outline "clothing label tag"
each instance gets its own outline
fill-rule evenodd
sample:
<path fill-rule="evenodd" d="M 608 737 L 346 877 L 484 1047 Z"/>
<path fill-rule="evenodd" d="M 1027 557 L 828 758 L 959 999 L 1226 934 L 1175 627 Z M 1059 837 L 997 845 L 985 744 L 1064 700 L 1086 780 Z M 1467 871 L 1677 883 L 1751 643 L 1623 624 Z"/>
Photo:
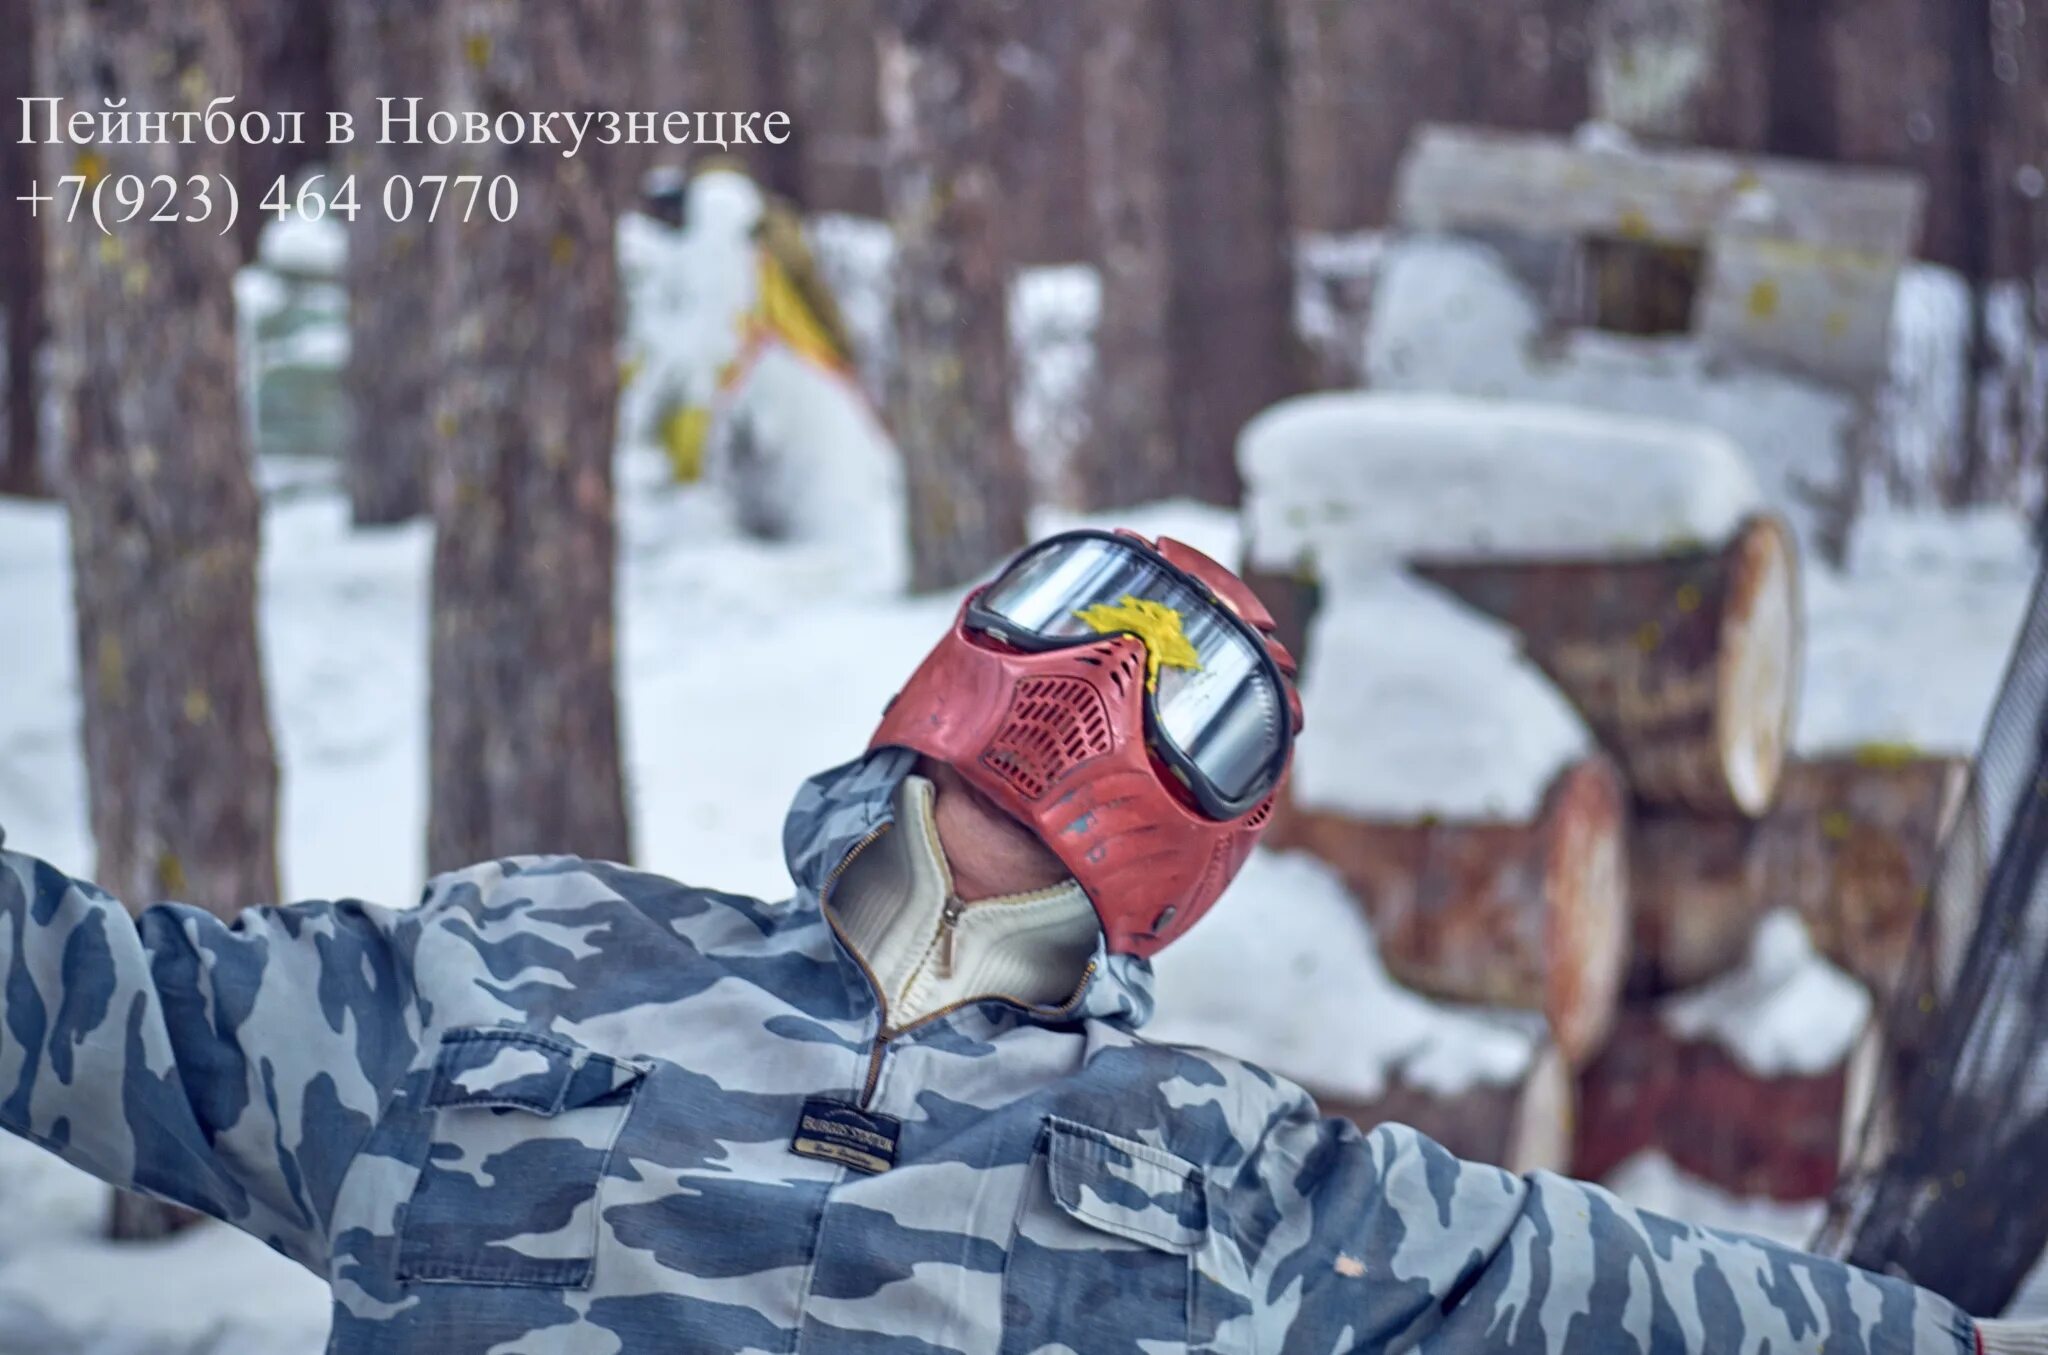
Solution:
<path fill-rule="evenodd" d="M 797 1155 L 839 1162 L 865 1174 L 877 1174 L 891 1169 L 895 1164 L 901 1130 L 901 1120 L 885 1115 L 869 1113 L 847 1103 L 824 1098 L 811 1098 L 804 1102 L 790 1149 Z"/>

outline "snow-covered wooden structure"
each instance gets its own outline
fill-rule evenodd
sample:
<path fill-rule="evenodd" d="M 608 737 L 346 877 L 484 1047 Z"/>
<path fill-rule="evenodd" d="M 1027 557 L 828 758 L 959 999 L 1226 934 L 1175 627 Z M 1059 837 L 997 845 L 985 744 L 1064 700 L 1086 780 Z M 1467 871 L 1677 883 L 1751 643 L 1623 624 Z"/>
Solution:
<path fill-rule="evenodd" d="M 1434 1000 L 1526 1013 L 1575 1086 L 1569 1099 L 1545 1093 L 1536 1062 L 1447 1096 L 1389 1070 L 1367 1097 L 1318 1088 L 1343 1113 L 1421 1122 L 1498 1161 L 1545 1140 L 1570 1139 L 1573 1170 L 1598 1176 L 1649 1148 L 1727 1190 L 1797 1200 L 1825 1191 L 1862 1107 L 1852 1052 L 1867 1031 L 1871 992 L 1891 986 L 1929 891 L 1936 843 L 1954 813 L 1961 765 L 1948 757 L 1874 745 L 1802 753 L 1793 746 L 1807 614 L 1798 543 L 1734 441 L 1706 427 L 1529 403 L 1371 390 L 1306 397 L 1267 410 L 1241 438 L 1246 564 L 1300 654 L 1307 731 L 1271 840 L 1321 861 L 1372 927 L 1376 972 Z"/>
<path fill-rule="evenodd" d="M 1851 388 L 1871 386 L 1885 374 L 1897 280 L 1918 239 L 1927 196 L 1922 182 L 1908 174 L 1690 149 L 1649 151 L 1621 141 L 1578 143 L 1558 137 L 1430 125 L 1419 131 L 1398 169 L 1395 220 L 1408 229 L 1452 233 L 1507 231 L 1529 236 L 1659 247 L 1700 255 L 1689 329 L 1713 353 L 1806 373 Z"/>

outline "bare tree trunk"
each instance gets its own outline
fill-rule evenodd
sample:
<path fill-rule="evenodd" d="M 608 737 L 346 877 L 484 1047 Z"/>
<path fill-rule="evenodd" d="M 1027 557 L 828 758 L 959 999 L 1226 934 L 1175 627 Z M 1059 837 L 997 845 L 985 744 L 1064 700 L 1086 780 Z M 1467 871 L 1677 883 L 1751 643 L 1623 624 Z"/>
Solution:
<path fill-rule="evenodd" d="M 432 499 L 436 523 L 431 651 L 429 864 L 436 870 L 495 855 L 545 850 L 624 860 L 629 851 L 615 688 L 613 448 L 618 304 L 610 186 L 602 157 L 567 158 L 548 145 L 461 146 L 457 171 L 516 179 L 520 201 L 512 219 L 438 223 L 437 328 L 444 342 Z M 452 0 L 454 39 L 447 94 L 451 108 L 597 110 L 607 107 L 624 6 L 529 0 Z"/>
<path fill-rule="evenodd" d="M 810 210 L 845 212 L 879 218 L 885 211 L 881 182 L 882 142 L 875 34 L 880 23 L 878 0 L 781 0 L 794 131 L 792 136 L 803 160 L 803 180 Z"/>
<path fill-rule="evenodd" d="M 997 63 L 1006 26 L 994 6 L 891 0 L 881 60 L 883 99 L 889 142 L 886 188 L 897 245 L 895 320 L 898 366 L 891 413 L 907 474 L 912 589 L 928 590 L 957 585 L 1025 543 L 1030 481 L 1011 426 L 1006 290 L 1010 266 L 1005 201 L 1000 180 L 1003 76 Z"/>
<path fill-rule="evenodd" d="M 44 234 L 51 267 L 50 309 L 61 362 L 58 390 L 68 434 L 64 490 L 70 514 L 90 810 L 98 851 L 97 877 L 111 892 L 139 904 L 166 897 L 190 899 L 224 916 L 277 895 L 275 835 L 276 766 L 267 718 L 255 617 L 259 518 L 237 396 L 233 290 L 237 246 L 213 224 L 151 224 L 105 238 L 51 218 Z M 200 111 L 215 94 L 233 92 L 238 71 L 229 0 L 128 7 L 118 18 L 99 8 L 42 0 L 37 10 L 50 58 L 45 89 L 81 108 L 122 100 L 130 111 Z M 42 169 L 48 175 L 71 172 L 85 154 L 100 174 L 229 173 L 229 150 L 199 140 L 191 145 L 48 146 Z M 114 1218 L 117 1235 L 135 1238 L 163 1228 L 168 1207 L 124 1196 Z"/>
<path fill-rule="evenodd" d="M 1179 491 L 1221 505 L 1234 505 L 1242 492 L 1235 462 L 1235 441 L 1242 426 L 1260 410 L 1306 387 L 1308 361 L 1294 333 L 1292 239 L 1283 120 L 1286 63 L 1277 0 L 1177 0 L 1166 9 L 1168 64 L 1167 218 L 1171 224 L 1172 295 L 1169 316 L 1172 434 L 1181 468 Z"/>
<path fill-rule="evenodd" d="M 0 494 L 42 496 L 50 492 L 41 456 L 39 362 L 44 336 L 42 289 L 43 264 L 41 232 L 28 229 L 12 232 L 0 255 Z M 22 144 L 18 121 L 19 99 L 34 94 L 34 0 L 0 0 L 0 31 L 15 35 L 0 47 L 0 182 L 22 193 L 35 174 L 35 150 Z M 10 203 L 8 209 L 20 213 L 21 205 Z"/>
<path fill-rule="evenodd" d="M 430 145 L 380 144 L 380 98 L 420 97 L 428 109 L 436 105 L 439 63 L 448 46 L 441 0 L 357 0 L 335 10 L 337 67 L 342 105 L 353 115 L 358 136 L 343 149 L 337 172 L 356 175 L 359 194 L 372 204 L 350 227 L 346 270 L 351 342 L 344 379 L 352 414 L 345 474 L 353 520 L 358 525 L 394 523 L 425 513 L 427 476 L 434 440 L 432 404 L 437 375 L 432 325 L 422 323 L 421 300 L 435 295 L 435 227 L 417 210 L 401 222 L 382 209 L 382 186 L 391 176 L 431 173 L 440 150 Z"/>
<path fill-rule="evenodd" d="M 1089 22 L 1082 67 L 1090 209 L 1101 288 L 1091 419 L 1075 458 L 1074 473 L 1084 502 L 1094 508 L 1136 504 L 1172 494 L 1179 469 L 1171 406 L 1171 230 L 1166 179 L 1168 75 L 1162 0 L 1098 0 L 1084 10 Z"/>
<path fill-rule="evenodd" d="M 1291 65 L 1288 87 L 1292 175 L 1298 224 L 1305 230 L 1340 231 L 1385 225 L 1392 200 L 1396 167 L 1418 125 L 1430 121 L 1464 122 L 1524 130 L 1569 131 L 1588 115 L 1588 20 L 1596 0 L 1433 0 L 1425 9 L 1359 0 L 1284 0 Z"/>
<path fill-rule="evenodd" d="M 349 71 L 335 62 L 335 30 L 352 6 L 278 5 L 272 0 L 234 0 L 234 19 L 242 63 L 238 104 L 241 109 L 304 112 L 305 135 L 299 142 L 254 141 L 235 145 L 238 181 L 245 203 L 258 203 L 279 177 L 292 175 L 325 158 L 324 129 L 329 112 L 336 107 L 336 77 Z M 244 261 L 254 258 L 262 225 L 271 218 L 258 211 L 244 211 L 238 221 L 236 233 Z"/>
<path fill-rule="evenodd" d="M 689 0 L 686 22 L 691 34 L 692 84 L 700 93 L 699 106 L 709 110 L 769 113 L 793 111 L 782 25 L 786 0 Z M 780 145 L 763 142 L 749 143 L 733 152 L 743 157 L 749 174 L 769 190 L 806 207 L 810 206 L 803 154 L 804 125 L 793 118 L 791 138 Z"/>
<path fill-rule="evenodd" d="M 1008 6 L 1009 35 L 1001 63 L 1009 82 L 1003 179 L 1012 201 L 1011 255 L 1019 265 L 1077 262 L 1091 257 L 1086 146 L 1096 130 L 1089 125 L 1085 98 L 1077 96 L 1099 5 L 1026 4 Z"/>

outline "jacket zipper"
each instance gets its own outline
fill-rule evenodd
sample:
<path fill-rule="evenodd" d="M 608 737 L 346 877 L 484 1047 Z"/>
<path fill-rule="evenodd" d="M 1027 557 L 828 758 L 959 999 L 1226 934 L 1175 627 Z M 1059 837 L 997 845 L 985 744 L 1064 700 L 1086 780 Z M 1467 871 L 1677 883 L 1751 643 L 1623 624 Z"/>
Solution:
<path fill-rule="evenodd" d="M 872 1103 L 888 1043 L 931 1022 L 941 1019 L 970 1006 L 989 1001 L 1000 1002 L 1026 1013 L 1056 1018 L 1070 1014 L 1082 1001 L 1095 972 L 1095 962 L 1091 960 L 1084 969 L 1073 993 L 1060 1006 L 1053 1008 L 1034 1007 L 1023 1000 L 1010 995 L 988 994 L 961 1000 L 929 1013 L 901 1027 L 881 1029 L 871 1051 L 867 1077 L 858 1105 L 861 1110 L 867 1110 Z"/>
<path fill-rule="evenodd" d="M 982 995 L 950 1004 L 897 1029 L 881 1025 L 871 1048 L 865 1082 L 857 1105 L 863 1112 L 872 1105 L 888 1043 L 924 1025 L 981 1002 L 998 1001 L 1022 1011 L 1057 1018 L 1070 1014 L 1082 1001 L 1095 973 L 1096 963 L 1090 959 L 1070 997 L 1057 1008 L 1036 1008 L 1019 998 L 997 994 Z M 887 1004 L 876 975 L 826 907 L 833 887 L 863 851 L 891 829 L 892 823 L 882 823 L 858 840 L 825 880 L 820 890 L 820 911 L 846 952 L 855 959 L 876 1001 L 882 1020 L 886 1021 Z M 964 906 L 952 899 L 942 915 L 941 960 L 950 974 L 953 932 Z"/>

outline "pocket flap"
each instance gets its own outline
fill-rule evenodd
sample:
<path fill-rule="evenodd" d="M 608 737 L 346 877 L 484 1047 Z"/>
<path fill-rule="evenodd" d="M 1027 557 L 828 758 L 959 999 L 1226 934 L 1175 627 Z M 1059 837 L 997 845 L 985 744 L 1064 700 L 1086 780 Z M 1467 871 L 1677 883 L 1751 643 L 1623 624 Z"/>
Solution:
<path fill-rule="evenodd" d="M 443 1035 L 426 1104 L 433 1107 L 457 1106 L 515 1108 L 546 1116 L 594 1104 L 634 1084 L 646 1069 L 590 1049 L 558 1035 L 508 1028 L 463 1028 Z"/>
<path fill-rule="evenodd" d="M 1053 1198 L 1069 1215 L 1096 1228 L 1162 1250 L 1187 1253 L 1200 1249 L 1208 1227 L 1205 1177 L 1199 1168 L 1169 1152 L 1056 1117 L 1047 1117 L 1049 1181 Z"/>

